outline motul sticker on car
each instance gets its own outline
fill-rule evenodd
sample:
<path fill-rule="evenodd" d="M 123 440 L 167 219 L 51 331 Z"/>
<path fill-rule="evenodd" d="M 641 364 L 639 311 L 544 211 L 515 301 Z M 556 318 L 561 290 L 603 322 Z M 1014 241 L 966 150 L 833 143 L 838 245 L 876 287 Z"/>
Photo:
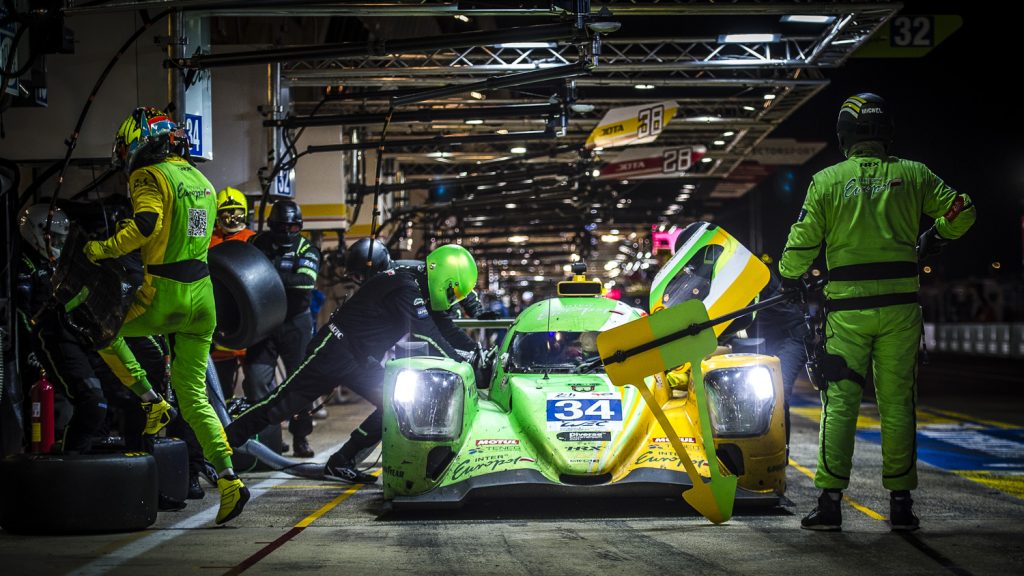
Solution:
<path fill-rule="evenodd" d="M 695 438 L 691 437 L 679 437 L 679 441 L 682 443 L 696 443 Z M 658 443 L 669 443 L 669 437 L 657 437 L 653 438 L 653 442 Z"/>
<path fill-rule="evenodd" d="M 494 446 L 515 445 L 519 445 L 520 441 L 517 439 L 483 439 L 475 441 L 475 446 Z"/>

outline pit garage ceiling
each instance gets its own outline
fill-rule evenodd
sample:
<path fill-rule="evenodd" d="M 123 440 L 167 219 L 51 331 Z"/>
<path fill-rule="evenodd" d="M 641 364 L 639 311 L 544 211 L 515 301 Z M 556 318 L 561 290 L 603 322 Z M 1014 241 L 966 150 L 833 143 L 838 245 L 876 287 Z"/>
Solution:
<path fill-rule="evenodd" d="M 521 277 L 559 273 L 571 251 L 602 263 L 623 252 L 598 241 L 618 230 L 634 258 L 645 247 L 630 243 L 625 231 L 641 231 L 661 222 L 684 224 L 752 187 L 749 168 L 759 145 L 776 127 L 827 85 L 826 70 L 838 67 L 902 6 L 892 2 L 854 2 L 613 0 L 589 2 L 571 0 L 469 1 L 400 0 L 388 2 L 201 2 L 185 1 L 113 2 L 70 9 L 70 14 L 175 7 L 210 16 L 214 55 L 187 57 L 174 64 L 191 69 L 218 68 L 244 62 L 277 61 L 292 104 L 285 114 L 266 122 L 294 135 L 305 126 L 340 126 L 348 141 L 374 147 L 380 142 L 389 108 L 393 113 L 386 135 L 385 191 L 395 194 L 384 217 L 395 237 L 414 228 L 442 241 L 461 237 L 479 256 L 522 267 Z M 601 177 L 601 170 L 631 147 L 586 146 L 588 137 L 610 109 L 645 106 L 673 101 L 678 109 L 651 147 L 700 151 L 687 171 L 670 179 L 636 180 Z M 572 70 L 579 74 L 500 89 L 479 88 L 513 74 Z M 349 195 L 372 192 L 373 165 L 349 189 Z M 432 202 L 406 202 L 411 190 L 430 190 Z M 232 44 L 253 46 L 265 42 L 268 50 L 232 51 Z M 280 23 L 302 32 L 282 39 Z M 442 88 L 435 96 L 400 98 Z M 510 244 L 509 237 L 526 239 L 520 247 Z"/>

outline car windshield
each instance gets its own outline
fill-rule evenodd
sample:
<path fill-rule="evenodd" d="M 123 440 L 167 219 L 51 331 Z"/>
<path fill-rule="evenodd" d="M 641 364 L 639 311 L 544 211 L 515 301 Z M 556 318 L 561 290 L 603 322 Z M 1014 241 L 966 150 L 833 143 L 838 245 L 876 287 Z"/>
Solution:
<path fill-rule="evenodd" d="M 598 354 L 596 342 L 598 332 L 594 331 L 579 332 L 557 331 L 545 332 L 520 332 L 515 334 L 509 348 L 508 372 L 531 373 L 570 373 L 603 371 Z"/>
<path fill-rule="evenodd" d="M 662 297 L 662 302 L 665 307 L 670 307 L 689 300 L 702 300 L 708 296 L 714 276 L 714 264 L 723 251 L 723 247 L 718 245 L 709 245 L 698 250 L 690 259 L 679 273 L 669 282 Z"/>

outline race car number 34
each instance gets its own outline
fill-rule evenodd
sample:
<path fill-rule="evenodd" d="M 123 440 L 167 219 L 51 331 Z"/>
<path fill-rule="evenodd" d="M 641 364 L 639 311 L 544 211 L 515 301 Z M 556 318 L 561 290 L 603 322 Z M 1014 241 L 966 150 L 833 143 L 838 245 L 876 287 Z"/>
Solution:
<path fill-rule="evenodd" d="M 547 427 L 549 431 L 574 430 L 617 430 L 622 428 L 622 407 L 620 399 L 606 393 L 595 394 L 577 393 L 566 399 L 564 394 L 550 395 L 547 400 Z"/>

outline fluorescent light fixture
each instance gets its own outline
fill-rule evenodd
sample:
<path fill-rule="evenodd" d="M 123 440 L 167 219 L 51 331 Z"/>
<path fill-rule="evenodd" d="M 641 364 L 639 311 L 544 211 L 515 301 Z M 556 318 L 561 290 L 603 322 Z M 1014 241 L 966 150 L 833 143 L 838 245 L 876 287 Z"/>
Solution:
<path fill-rule="evenodd" d="M 478 91 L 472 91 L 468 94 L 473 98 L 478 100 L 482 100 L 485 99 L 485 95 L 482 93 Z"/>
<path fill-rule="evenodd" d="M 776 98 L 776 94 L 768 93 L 763 95 L 763 99 L 767 101 L 773 100 Z"/>
<path fill-rule="evenodd" d="M 722 146 L 726 144 L 727 143 L 723 140 L 717 140 L 712 143 L 717 146 Z"/>
<path fill-rule="evenodd" d="M 554 48 L 558 45 L 554 42 L 518 42 L 514 43 L 504 43 L 494 45 L 498 48 L 505 49 L 531 49 L 550 48 Z"/>
<path fill-rule="evenodd" d="M 529 237 L 525 235 L 514 235 L 507 238 L 510 243 L 519 244 L 527 242 L 529 239 Z"/>
<path fill-rule="evenodd" d="M 518 147 L 512 147 L 510 150 L 511 153 L 516 154 L 525 154 L 527 151 L 526 147 L 520 146 L 516 146 Z"/>
<path fill-rule="evenodd" d="M 654 85 L 650 84 L 636 84 L 633 88 L 640 90 L 648 90 L 653 89 L 656 87 Z"/>
<path fill-rule="evenodd" d="M 433 152 L 429 152 L 426 156 L 432 158 L 446 158 L 451 156 L 451 152 L 438 151 Z"/>
<path fill-rule="evenodd" d="M 513 209 L 517 208 L 517 204 L 513 203 L 507 203 L 506 205 L 505 203 L 505 208 L 509 209 Z"/>
<path fill-rule="evenodd" d="M 607 234 L 600 237 L 601 241 L 607 243 L 614 243 L 620 240 L 619 236 L 614 234 Z"/>
<path fill-rule="evenodd" d="M 483 124 L 484 121 L 481 119 L 470 119 L 465 121 L 465 124 L 470 125 L 478 125 Z"/>
<path fill-rule="evenodd" d="M 535 275 L 537 276 L 533 276 L 533 280 L 537 282 L 541 282 L 545 280 L 545 277 L 540 275 Z"/>
<path fill-rule="evenodd" d="M 735 135 L 735 132 L 733 131 L 727 131 L 722 134 L 723 137 L 731 137 Z"/>
<path fill-rule="evenodd" d="M 709 163 L 713 161 L 713 158 L 709 157 L 705 157 L 700 161 L 703 163 Z"/>
<path fill-rule="evenodd" d="M 751 34 L 727 34 L 719 35 L 718 42 L 723 44 L 734 43 L 772 43 L 779 42 L 781 38 L 781 34 L 759 33 L 753 33 Z"/>
<path fill-rule="evenodd" d="M 786 15 L 781 17 L 780 21 L 784 23 L 818 24 L 829 24 L 835 20 L 835 16 L 823 15 Z"/>
<path fill-rule="evenodd" d="M 510 132 L 506 129 L 498 129 L 496 132 L 497 134 L 502 135 L 506 135 Z"/>
<path fill-rule="evenodd" d="M 468 16 L 461 14 L 457 14 L 453 16 L 456 20 L 467 23 L 470 22 L 470 18 Z"/>
<path fill-rule="evenodd" d="M 746 105 L 745 104 L 742 108 L 743 110 L 748 111 L 754 111 L 757 109 L 752 106 Z"/>

